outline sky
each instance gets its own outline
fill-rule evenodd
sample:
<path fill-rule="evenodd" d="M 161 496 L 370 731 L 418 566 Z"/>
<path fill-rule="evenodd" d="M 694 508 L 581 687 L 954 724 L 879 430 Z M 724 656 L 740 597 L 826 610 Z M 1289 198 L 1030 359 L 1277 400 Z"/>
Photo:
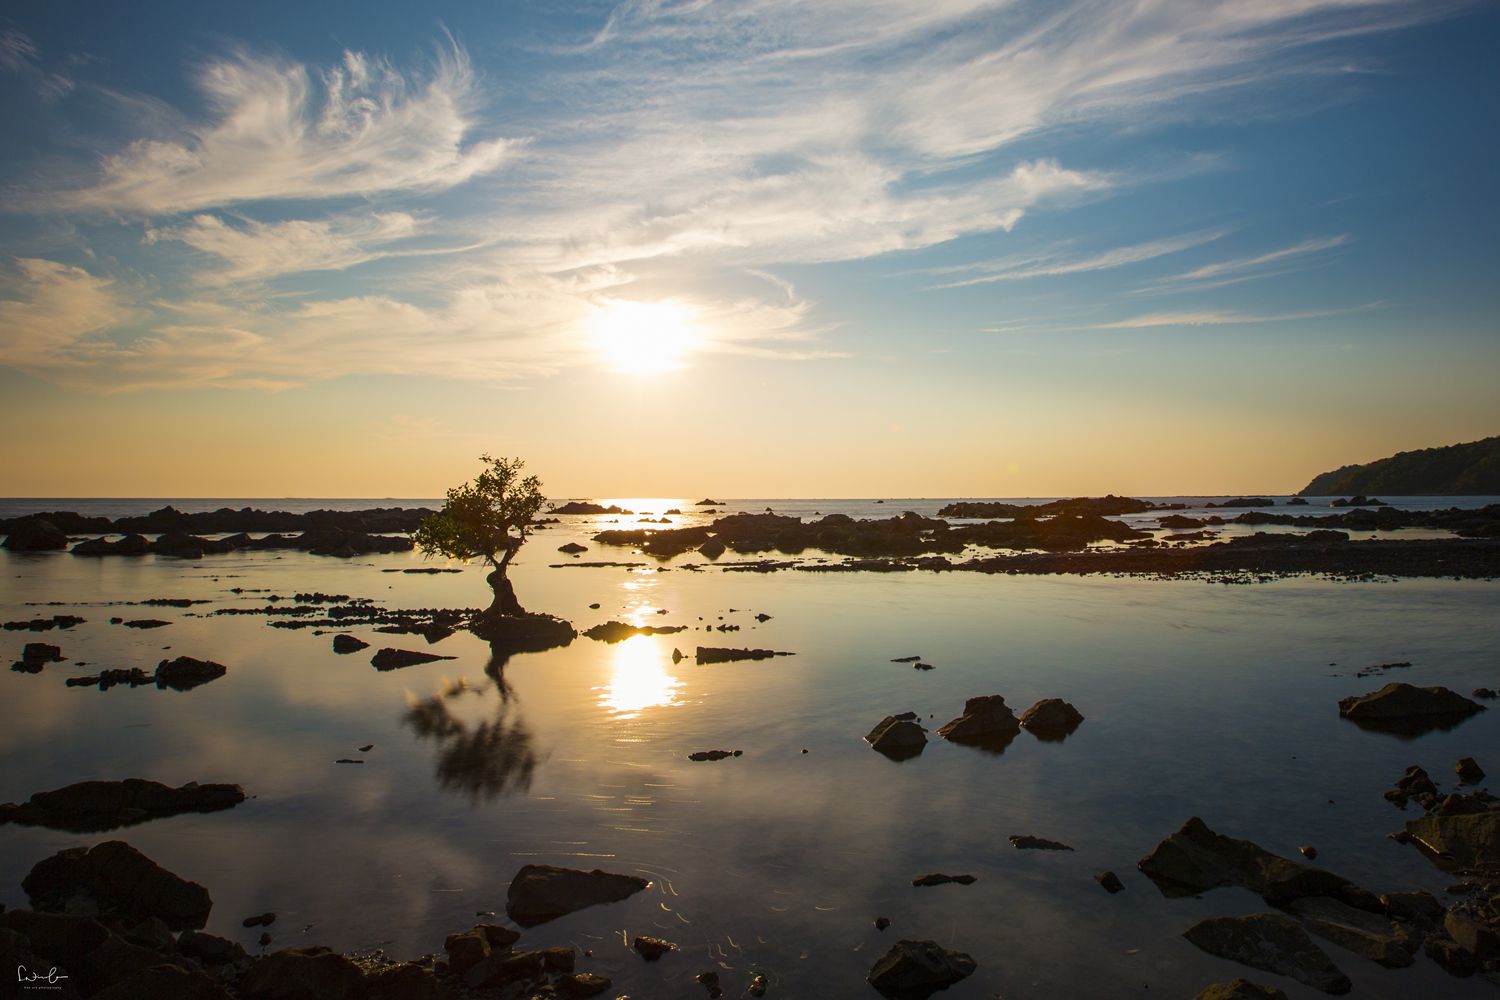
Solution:
<path fill-rule="evenodd" d="M 0 496 L 431 497 L 478 472 L 480 453 L 523 457 L 551 496 L 814 497 L 1284 493 L 1339 465 L 1500 434 L 1500 208 L 1494 164 L 1500 159 L 1500 5 L 1476 0 L 819 0 L 635 0 L 604 2 L 137 4 L 11 1 L 0 19 Z"/>

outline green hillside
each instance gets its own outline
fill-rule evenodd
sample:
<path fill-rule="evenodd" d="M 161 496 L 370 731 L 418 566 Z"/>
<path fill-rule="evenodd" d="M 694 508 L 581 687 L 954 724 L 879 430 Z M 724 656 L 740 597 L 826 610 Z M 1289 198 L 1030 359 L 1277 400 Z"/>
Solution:
<path fill-rule="evenodd" d="M 1399 453 L 1391 457 L 1363 465 L 1351 465 L 1316 476 L 1298 495 L 1337 496 L 1358 494 L 1427 495 L 1500 495 L 1500 435 L 1469 443 Z"/>

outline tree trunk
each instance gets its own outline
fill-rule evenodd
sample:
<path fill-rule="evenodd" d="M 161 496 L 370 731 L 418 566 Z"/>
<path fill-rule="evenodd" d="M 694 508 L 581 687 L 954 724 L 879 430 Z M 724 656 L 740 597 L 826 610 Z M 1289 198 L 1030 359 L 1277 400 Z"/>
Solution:
<path fill-rule="evenodd" d="M 499 566 L 486 577 L 487 581 L 495 595 L 491 605 L 483 615 L 487 618 L 498 616 L 522 616 L 528 614 L 516 598 L 514 590 L 503 566 Z"/>

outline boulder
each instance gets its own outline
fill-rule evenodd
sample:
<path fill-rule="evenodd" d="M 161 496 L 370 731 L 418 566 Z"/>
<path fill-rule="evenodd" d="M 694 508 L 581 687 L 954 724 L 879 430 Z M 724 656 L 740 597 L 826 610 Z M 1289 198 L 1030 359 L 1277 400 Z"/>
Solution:
<path fill-rule="evenodd" d="M 587 551 L 587 546 L 581 544 L 576 542 L 570 542 L 558 547 L 557 551 L 569 554 L 575 554 Z"/>
<path fill-rule="evenodd" d="M 342 654 L 351 654 L 368 647 L 370 644 L 350 634 L 337 634 L 332 641 L 332 647 L 335 653 Z"/>
<path fill-rule="evenodd" d="M 176 945 L 178 950 L 189 957 L 211 966 L 231 964 L 247 957 L 244 948 L 237 943 L 224 938 L 198 931 L 185 931 L 177 938 Z"/>
<path fill-rule="evenodd" d="M 209 812 L 230 808 L 245 800 L 244 790 L 239 785 L 189 783 L 177 788 L 142 779 L 127 779 L 123 781 L 83 781 L 51 791 L 35 793 L 25 804 L 0 804 L 0 824 L 12 822 L 22 825 L 46 827 L 74 832 L 96 832 L 187 812 Z"/>
<path fill-rule="evenodd" d="M 576 629 L 566 620 L 543 613 L 529 613 L 517 615 L 477 615 L 470 620 L 468 628 L 473 634 L 489 643 L 492 651 L 508 653 L 539 652 L 569 645 L 577 635 Z"/>
<path fill-rule="evenodd" d="M 1401 682 L 1391 682 L 1377 691 L 1365 695 L 1347 697 L 1339 701 L 1339 715 L 1364 727 L 1404 735 L 1416 735 L 1434 729 L 1449 728 L 1472 715 L 1485 710 L 1483 706 L 1447 688 L 1435 686 L 1422 688 Z"/>
<path fill-rule="evenodd" d="M 584 871 L 547 865 L 529 864 L 521 867 L 508 888 L 506 912 L 521 927 L 531 927 L 590 906 L 620 901 L 648 887 L 650 882 L 636 876 L 610 873 L 599 870 Z"/>
<path fill-rule="evenodd" d="M 1425 811 L 1436 804 L 1438 791 L 1425 770 L 1418 766 L 1414 765 L 1408 767 L 1392 789 L 1386 791 L 1383 797 L 1403 810 L 1411 799 L 1416 799 Z"/>
<path fill-rule="evenodd" d="M 139 919 L 156 915 L 174 930 L 197 929 L 206 923 L 212 903 L 205 887 L 176 876 L 123 841 L 109 841 L 90 848 L 79 847 L 66 849 L 36 864 L 21 884 L 39 911 L 64 911 L 77 896 L 92 901 L 102 918 Z"/>
<path fill-rule="evenodd" d="M 655 962 L 667 953 L 677 950 L 676 944 L 661 938 L 643 935 L 635 937 L 632 945 L 633 949 L 647 962 Z"/>
<path fill-rule="evenodd" d="M 985 748 L 998 752 L 1003 750 L 1019 732 L 1020 724 L 1001 695 L 971 697 L 966 701 L 963 714 L 938 729 L 938 735 L 954 743 Z"/>
<path fill-rule="evenodd" d="M 364 989 L 364 974 L 356 964 L 342 955 L 324 947 L 284 949 L 258 960 L 240 983 L 239 994 L 245 1000 L 360 1000 Z"/>
<path fill-rule="evenodd" d="M 1500 914 L 1495 903 L 1489 900 L 1470 899 L 1459 902 L 1449 909 L 1444 917 L 1443 928 L 1459 947 L 1479 961 L 1487 963 L 1491 960 L 1500 958 Z"/>
<path fill-rule="evenodd" d="M 697 550 L 699 554 L 710 560 L 716 560 L 723 555 L 726 550 L 726 545 L 716 537 L 710 537 L 699 546 Z"/>
<path fill-rule="evenodd" d="M 610 988 L 612 981 L 606 977 L 586 972 L 563 977 L 556 982 L 557 991 L 565 998 L 584 998 L 599 995 Z"/>
<path fill-rule="evenodd" d="M 491 950 L 487 937 L 477 929 L 471 931 L 451 934 L 445 939 L 444 946 L 450 967 L 455 974 L 462 975 L 485 959 L 489 957 Z"/>
<path fill-rule="evenodd" d="M 1282 914 L 1262 913 L 1243 916 L 1205 919 L 1188 929 L 1183 936 L 1205 952 L 1279 975 L 1285 975 L 1327 993 L 1337 995 L 1348 993 L 1352 988 L 1352 982 L 1313 941 L 1297 922 Z"/>
<path fill-rule="evenodd" d="M 1095 879 L 1108 893 L 1113 894 L 1124 891 L 1125 887 L 1117 875 L 1112 871 L 1107 871 L 1094 876 Z"/>
<path fill-rule="evenodd" d="M 45 551 L 66 549 L 68 544 L 67 535 L 51 521 L 34 518 L 29 518 L 9 523 L 6 539 L 0 546 L 12 551 L 23 552 Z"/>
<path fill-rule="evenodd" d="M 1243 977 L 1239 977 L 1227 983 L 1211 984 L 1199 993 L 1193 1000 L 1287 1000 L 1286 993 L 1274 987 L 1263 986 L 1253 983 Z"/>
<path fill-rule="evenodd" d="M 919 755 L 925 747 L 926 741 L 925 731 L 913 719 L 896 716 L 886 716 L 863 738 L 877 751 L 893 760 L 905 760 Z"/>
<path fill-rule="evenodd" d="M 388 671 L 441 660 L 453 659 L 456 657 L 401 649 L 390 647 L 381 648 L 372 658 L 371 663 L 378 671 Z"/>
<path fill-rule="evenodd" d="M 1441 921 L 1445 911 L 1443 906 L 1430 892 L 1420 891 L 1386 893 L 1380 896 L 1380 901 L 1387 915 L 1399 921 L 1421 927 L 1430 927 Z"/>
<path fill-rule="evenodd" d="M 1274 906 L 1284 906 L 1303 896 L 1329 896 L 1358 909 L 1380 912 L 1379 899 L 1340 876 L 1269 853 L 1254 843 L 1216 834 L 1199 818 L 1194 816 L 1138 863 L 1138 868 L 1155 882 L 1162 893 L 1169 897 L 1195 895 L 1219 886 L 1241 886 L 1259 894 Z"/>
<path fill-rule="evenodd" d="M 577 957 L 572 947 L 555 947 L 545 949 L 513 952 L 493 948 L 489 957 L 472 967 L 463 977 L 464 982 L 474 989 L 512 987 L 509 995 L 514 995 L 514 986 L 539 986 L 546 975 L 553 974 L 573 974 Z"/>
<path fill-rule="evenodd" d="M 1455 766 L 1456 774 L 1461 782 L 1467 784 L 1477 784 L 1485 779 L 1485 772 L 1471 756 L 1459 760 Z"/>
<path fill-rule="evenodd" d="M 1412 965 L 1414 954 L 1421 944 L 1421 938 L 1381 916 L 1351 907 L 1337 900 L 1326 897 L 1305 897 L 1292 902 L 1287 908 L 1310 932 L 1386 967 L 1399 968 Z"/>
<path fill-rule="evenodd" d="M 364 1000 L 439 1000 L 450 995 L 440 986 L 433 969 L 414 963 L 401 963 L 366 974 Z"/>
<path fill-rule="evenodd" d="M 155 672 L 155 680 L 159 688 L 170 688 L 180 691 L 185 691 L 223 676 L 228 671 L 225 666 L 216 662 L 201 660 L 186 656 L 179 656 L 174 659 L 160 661 Z"/>
<path fill-rule="evenodd" d="M 1041 740 L 1061 741 L 1073 732 L 1085 719 L 1072 704 L 1061 699 L 1050 698 L 1039 701 L 1024 712 L 1020 718 L 1019 724 Z"/>
<path fill-rule="evenodd" d="M 883 996 L 897 1000 L 920 1000 L 963 980 L 972 974 L 978 965 L 968 954 L 947 950 L 930 940 L 920 941 L 900 940 L 876 961 L 867 977 L 867 982 Z"/>
<path fill-rule="evenodd" d="M 1416 843 L 1446 867 L 1470 867 L 1486 863 L 1493 864 L 1500 858 L 1500 809 L 1481 812 L 1433 814 L 1407 821 L 1405 831 Z"/>

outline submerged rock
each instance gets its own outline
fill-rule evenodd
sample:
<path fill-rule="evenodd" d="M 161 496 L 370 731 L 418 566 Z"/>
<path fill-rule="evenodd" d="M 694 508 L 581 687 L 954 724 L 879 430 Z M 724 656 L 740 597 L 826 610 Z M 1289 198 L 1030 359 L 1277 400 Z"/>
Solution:
<path fill-rule="evenodd" d="M 405 650 L 392 647 L 386 647 L 379 650 L 372 658 L 371 663 L 377 670 L 386 671 L 442 660 L 454 659 L 455 657 L 417 651 Z"/>
<path fill-rule="evenodd" d="M 1278 988 L 1258 985 L 1240 976 L 1228 983 L 1219 983 L 1208 986 L 1197 995 L 1193 1000 L 1287 1000 L 1286 994 Z"/>
<path fill-rule="evenodd" d="M 1282 906 L 1304 896 L 1328 896 L 1363 910 L 1378 912 L 1381 906 L 1376 896 L 1335 874 L 1275 855 L 1250 842 L 1216 834 L 1199 818 L 1194 816 L 1138 863 L 1138 868 L 1154 881 L 1162 893 L 1169 897 L 1195 895 L 1219 886 L 1241 886 L 1259 894 L 1273 905 Z"/>
<path fill-rule="evenodd" d="M 605 872 L 598 869 L 587 871 L 544 865 L 527 864 L 520 869 L 508 888 L 506 914 L 523 927 L 534 926 L 586 907 L 623 900 L 649 886 L 649 881 L 635 876 Z"/>
<path fill-rule="evenodd" d="M 223 676 L 228 671 L 225 666 L 216 662 L 201 660 L 186 656 L 179 656 L 174 659 L 160 661 L 155 672 L 155 681 L 159 687 L 185 691 Z"/>
<path fill-rule="evenodd" d="M 174 930 L 202 928 L 213 905 L 205 887 L 181 878 L 163 868 L 124 841 L 108 841 L 90 848 L 79 847 L 66 849 L 36 864 L 21 883 L 37 910 L 53 912 L 67 909 L 80 897 L 93 903 L 102 918 L 139 919 L 156 916 Z"/>
<path fill-rule="evenodd" d="M 864 738 L 874 750 L 896 761 L 909 759 L 918 755 L 924 750 L 927 741 L 925 731 L 914 721 L 915 713 L 903 713 L 906 717 L 894 715 L 883 718 Z"/>
<path fill-rule="evenodd" d="M 1285 975 L 1327 993 L 1337 995 L 1348 993 L 1352 988 L 1352 982 L 1313 941 L 1297 922 L 1281 914 L 1264 913 L 1235 917 L 1210 918 L 1199 922 L 1182 935 L 1199 948 L 1211 954 L 1279 975 Z"/>
<path fill-rule="evenodd" d="M 1078 728 L 1085 717 L 1071 704 L 1059 698 L 1050 698 L 1039 701 L 1024 712 L 1020 718 L 1019 724 L 1041 740 L 1061 741 Z"/>
<path fill-rule="evenodd" d="M 966 701 L 963 714 L 938 729 L 938 735 L 954 743 L 985 748 L 996 752 L 1003 751 L 1020 731 L 1020 724 L 1001 695 L 971 697 Z"/>
<path fill-rule="evenodd" d="M 127 779 L 123 781 L 83 781 L 51 791 L 34 793 L 26 803 L 0 805 L 0 824 L 11 822 L 22 825 L 46 827 L 74 832 L 97 832 L 187 812 L 210 812 L 229 808 L 245 800 L 244 790 L 238 785 L 189 783 L 177 788 L 142 779 Z"/>
<path fill-rule="evenodd" d="M 584 631 L 583 635 L 588 638 L 613 644 L 637 635 L 675 634 L 686 630 L 688 626 L 635 626 L 616 621 L 610 621 L 592 627 Z"/>
<path fill-rule="evenodd" d="M 1352 696 L 1339 700 L 1339 714 L 1364 727 L 1404 735 L 1417 735 L 1433 729 L 1449 728 L 1472 715 L 1484 710 L 1483 706 L 1446 688 L 1437 686 L 1423 688 L 1400 682 L 1391 682 L 1377 691 L 1361 696 Z"/>
<path fill-rule="evenodd" d="M 569 645 L 577 635 L 576 629 L 566 620 L 543 613 L 529 613 L 518 615 L 477 615 L 469 622 L 469 629 L 473 634 L 489 643 L 492 650 L 509 653 L 540 652 Z"/>
<path fill-rule="evenodd" d="M 866 981 L 884 996 L 896 1000 L 921 1000 L 970 976 L 978 965 L 968 954 L 946 950 L 932 941 L 900 940 L 875 962 Z"/>

